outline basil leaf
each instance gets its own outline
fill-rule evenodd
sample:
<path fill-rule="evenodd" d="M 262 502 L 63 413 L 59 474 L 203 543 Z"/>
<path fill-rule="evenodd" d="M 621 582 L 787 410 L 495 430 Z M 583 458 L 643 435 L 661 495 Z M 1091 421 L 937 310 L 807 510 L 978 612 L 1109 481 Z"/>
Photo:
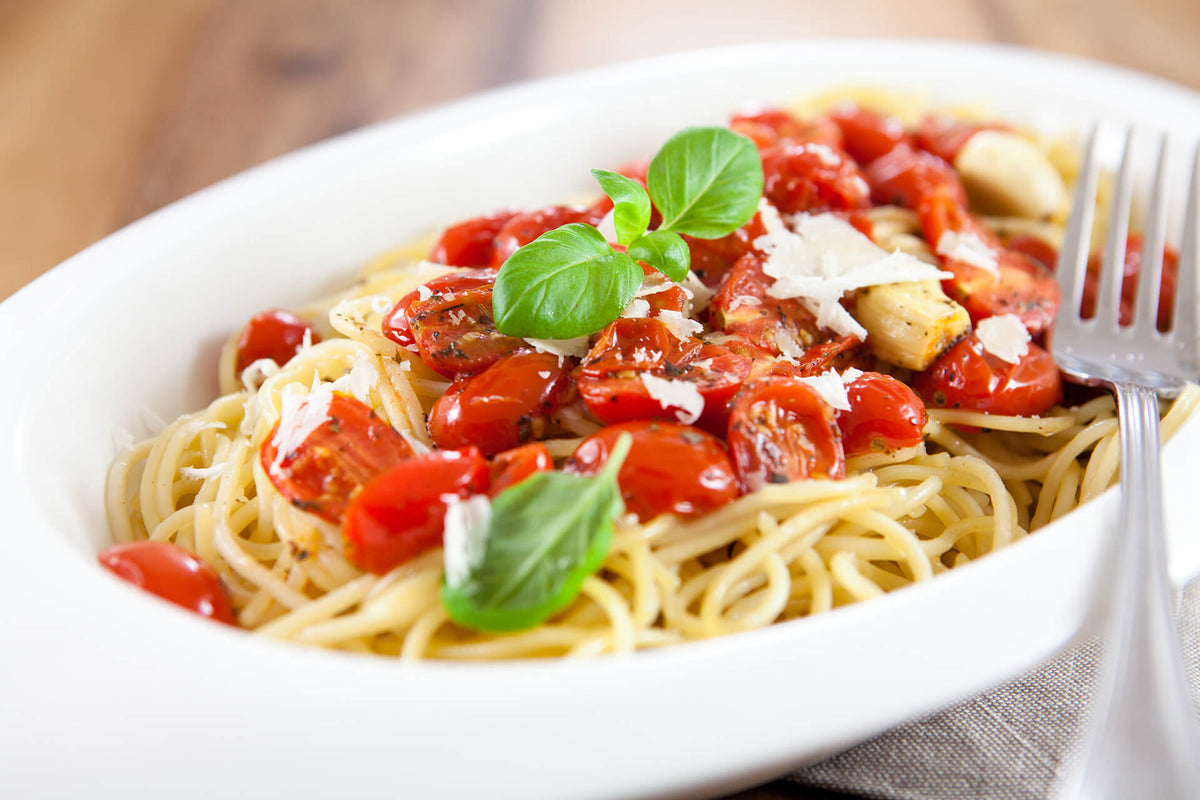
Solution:
<path fill-rule="evenodd" d="M 669 231 L 658 230 L 641 236 L 628 246 L 627 253 L 630 257 L 648 264 L 678 283 L 686 278 L 690 265 L 690 251 L 686 243 L 679 234 Z"/>
<path fill-rule="evenodd" d="M 614 521 L 625 510 L 616 476 L 633 440 L 625 433 L 616 443 L 603 471 L 593 478 L 557 472 L 538 472 L 499 494 L 492 502 L 492 514 L 482 551 L 454 587 L 444 580 L 441 589 L 441 601 L 450 618 L 461 625 L 489 633 L 533 628 L 574 601 L 584 580 L 600 568 L 610 548 Z"/>
<path fill-rule="evenodd" d="M 734 231 L 753 217 L 763 190 L 763 175 L 761 159 L 754 144 L 749 138 L 722 128 L 687 128 L 669 139 L 651 162 L 648 174 L 649 195 L 664 219 L 658 230 L 670 230 L 702 238 L 718 238 Z"/>
<path fill-rule="evenodd" d="M 593 226 L 578 223 L 572 223 L 547 232 L 513 253 L 499 271 L 493 292 L 493 307 L 497 331 L 510 336 L 545 339 L 567 339 L 594 333 L 619 316 L 635 295 L 644 275 L 640 266 L 626 254 L 615 252 Z"/>
<path fill-rule="evenodd" d="M 646 231 L 649 225 L 651 214 L 651 204 L 649 196 L 644 188 L 638 182 L 612 171 L 593 169 L 592 173 L 605 193 L 614 202 L 614 224 L 620 244 L 628 246 Z"/>

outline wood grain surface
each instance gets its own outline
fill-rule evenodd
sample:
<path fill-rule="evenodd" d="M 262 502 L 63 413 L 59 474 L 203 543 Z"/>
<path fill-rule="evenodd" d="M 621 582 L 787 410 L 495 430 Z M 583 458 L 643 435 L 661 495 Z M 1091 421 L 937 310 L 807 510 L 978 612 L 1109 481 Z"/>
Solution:
<path fill-rule="evenodd" d="M 698 0 L 562 0 L 0 0 L 0 299 L 91 242 L 161 206 L 252 165 L 328 136 L 495 86 L 665 52 L 736 43 L 852 36 L 930 37 L 1017 43 L 1121 64 L 1200 89 L 1200 2 L 1189 0 L 988 0 L 739 0 L 735 3 Z M 742 800 L 840 797 L 781 781 L 737 795 Z"/>

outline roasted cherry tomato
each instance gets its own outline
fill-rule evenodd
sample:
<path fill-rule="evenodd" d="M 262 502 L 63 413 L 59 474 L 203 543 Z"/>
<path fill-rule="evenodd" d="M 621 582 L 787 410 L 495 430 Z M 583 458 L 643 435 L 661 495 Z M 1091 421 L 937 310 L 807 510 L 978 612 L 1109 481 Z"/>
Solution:
<path fill-rule="evenodd" d="M 719 285 L 725 275 L 734 264 L 753 249 L 755 240 L 764 235 L 766 230 L 762 223 L 760 215 L 756 214 L 751 220 L 735 231 L 719 239 L 699 239 L 685 235 L 683 237 L 689 248 L 690 253 L 691 269 L 706 286 L 715 287 Z"/>
<path fill-rule="evenodd" d="M 804 121 L 781 109 L 766 109 L 756 113 L 738 114 L 731 119 L 730 128 L 754 141 L 759 150 L 778 145 L 782 142 L 811 142 L 840 148 L 842 142 L 841 132 L 837 125 L 827 118 Z"/>
<path fill-rule="evenodd" d="M 511 211 L 502 211 L 496 213 L 471 219 L 445 229 L 431 249 L 429 258 L 433 262 L 452 266 L 471 267 L 482 267 L 491 264 L 495 239 L 501 230 L 516 213 Z"/>
<path fill-rule="evenodd" d="M 874 160 L 866 167 L 865 176 L 871 188 L 871 196 L 875 203 L 898 205 L 915 210 L 923 197 L 935 191 L 945 191 L 956 204 L 965 208 L 968 204 L 968 197 L 960 179 L 951 165 L 937 156 L 901 143 L 886 154 Z"/>
<path fill-rule="evenodd" d="M 280 442 L 280 425 L 276 425 L 262 447 L 260 455 L 261 464 L 276 489 L 294 505 L 333 523 L 340 522 L 354 493 L 376 475 L 412 455 L 412 449 L 403 437 L 359 400 L 334 392 L 324 418 L 301 442 Z M 279 446 L 287 446 L 288 450 L 280 451 Z"/>
<path fill-rule="evenodd" d="M 410 316 L 412 305 L 423 297 L 430 299 L 435 295 L 444 295 L 479 287 L 491 286 L 495 282 L 497 271 L 493 269 L 474 269 L 459 271 L 436 277 L 402 297 L 392 308 L 384 319 L 382 325 L 382 331 L 387 338 L 407 348 L 415 346 L 410 323 Z"/>
<path fill-rule="evenodd" d="M 275 309 L 262 312 L 254 316 L 242 331 L 237 344 L 235 370 L 239 376 L 253 362 L 262 359 L 270 359 L 282 366 L 299 352 L 303 345 L 307 333 L 311 343 L 319 343 L 320 337 L 308 322 L 290 312 Z"/>
<path fill-rule="evenodd" d="M 503 356 L 482 372 L 473 376 L 459 376 L 433 406 L 428 423 L 430 435 L 439 447 L 448 449 L 476 445 L 489 457 L 537 438 L 544 430 L 548 415 L 569 400 L 571 364 L 564 358 L 550 354 L 525 351 Z"/>
<path fill-rule="evenodd" d="M 756 253 L 748 253 L 732 267 L 710 304 L 708 312 L 712 327 L 731 334 L 740 334 L 752 344 L 775 355 L 791 353 L 793 348 L 806 349 L 822 341 L 824 337 L 815 317 L 798 300 L 773 298 L 766 294 L 774 280 L 764 274 L 761 259 Z"/>
<path fill-rule="evenodd" d="M 843 136 L 845 150 L 860 164 L 866 164 L 886 154 L 902 143 L 911 144 L 911 138 L 899 118 L 882 114 L 854 105 L 847 105 L 832 111 L 831 118 L 839 127 Z"/>
<path fill-rule="evenodd" d="M 120 578 L 181 607 L 206 617 L 231 625 L 235 623 L 234 613 L 225 589 L 213 568 L 186 549 L 170 543 L 155 541 L 140 541 L 111 546 L 98 554 L 99 563 Z"/>
<path fill-rule="evenodd" d="M 749 374 L 750 360 L 723 347 L 694 340 L 681 341 L 660 320 L 652 318 L 622 318 L 615 321 L 606 328 L 575 374 L 579 392 L 591 413 L 606 424 L 636 419 L 679 419 L 680 408 L 664 405 L 652 395 L 643 377 L 647 375 L 689 385 L 702 397 L 704 405 L 698 424 L 720 430 L 724 424 L 726 404 Z"/>
<path fill-rule="evenodd" d="M 968 123 L 940 114 L 930 114 L 923 119 L 916 130 L 915 137 L 918 146 L 948 162 L 952 163 L 967 141 L 978 132 L 985 130 L 1009 130 L 1006 126 L 995 123 Z"/>
<path fill-rule="evenodd" d="M 421 358 L 430 368 L 448 377 L 463 373 L 478 373 L 502 357 L 526 345 L 522 339 L 502 334 L 495 329 L 491 283 L 476 287 L 416 300 L 409 307 L 407 315 L 412 337 Z"/>
<path fill-rule="evenodd" d="M 372 479 L 354 498 L 346 514 L 343 535 L 347 557 L 364 570 L 377 574 L 383 574 L 427 550 L 441 545 L 448 496 L 462 498 L 486 492 L 488 485 L 488 464 L 476 448 L 469 448 L 463 451 L 437 451 L 405 460 Z"/>
<path fill-rule="evenodd" d="M 869 207 L 870 203 L 870 188 L 855 162 L 841 150 L 822 144 L 809 143 L 803 144 L 786 143 L 763 151 L 764 196 L 784 214 L 833 210 L 848 211 Z"/>
<path fill-rule="evenodd" d="M 1143 235 L 1136 232 L 1128 237 L 1123 268 L 1122 288 L 1119 303 L 1119 325 L 1129 325 L 1133 320 L 1137 283 L 1142 263 Z M 1173 313 L 1178 269 L 1178 253 L 1167 247 L 1164 252 L 1156 326 L 1161 332 L 1169 330 Z M 1092 318 L 1095 314 L 1100 268 L 1100 254 L 1093 254 L 1087 266 L 1081 306 L 1081 313 L 1084 318 Z"/>
<path fill-rule="evenodd" d="M 632 437 L 632 446 L 618 474 L 618 481 L 627 510 L 644 523 L 666 512 L 688 517 L 701 515 L 724 505 L 738 496 L 737 479 L 728 455 L 717 438 L 692 427 L 665 421 L 635 421 L 607 427 L 585 439 L 564 465 L 564 472 L 593 476 L 600 472 L 619 436 L 627 431 Z"/>
<path fill-rule="evenodd" d="M 1020 234 L 1008 237 L 1004 242 L 1005 249 L 1021 253 L 1053 272 L 1056 268 L 1057 252 L 1053 246 L 1036 236 Z"/>
<path fill-rule="evenodd" d="M 611 203 L 601 202 L 591 207 L 559 206 L 551 206 L 534 211 L 517 213 L 510 218 L 497 234 L 494 241 L 491 264 L 498 269 L 514 251 L 536 239 L 544 233 L 570 223 L 598 224 L 611 207 Z"/>
<path fill-rule="evenodd" d="M 927 402 L 936 407 L 980 411 L 1001 415 L 1035 416 L 1041 414 L 1060 401 L 1062 394 L 1060 373 L 1052 357 L 1036 344 L 1030 343 L 1028 353 L 1014 365 L 986 351 L 975 334 L 971 334 L 946 352 L 925 371 L 914 376 L 912 386 Z"/>
<path fill-rule="evenodd" d="M 490 480 L 489 495 L 494 496 L 503 490 L 519 483 L 536 472 L 554 470 L 554 461 L 547 447 L 542 442 L 532 442 L 497 454 L 490 462 Z"/>
<path fill-rule="evenodd" d="M 837 416 L 837 423 L 842 435 L 843 448 L 847 458 L 874 452 L 888 452 L 917 445 L 922 441 L 927 415 L 925 405 L 912 389 L 897 379 L 875 372 L 866 372 L 846 385 L 851 411 L 840 411 Z"/>
<path fill-rule="evenodd" d="M 771 483 L 783 483 L 813 477 L 842 478 L 845 470 L 843 446 L 833 410 L 811 386 L 788 377 L 768 376 L 746 384 L 733 401 L 727 438 L 730 452 L 742 489 L 747 492 L 756 491 Z"/>

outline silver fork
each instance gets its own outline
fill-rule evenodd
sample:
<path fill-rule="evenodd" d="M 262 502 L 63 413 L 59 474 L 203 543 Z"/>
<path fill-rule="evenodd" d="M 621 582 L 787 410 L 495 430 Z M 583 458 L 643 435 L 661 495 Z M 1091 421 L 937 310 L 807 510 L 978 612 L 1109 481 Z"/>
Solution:
<path fill-rule="evenodd" d="M 1174 313 L 1168 333 L 1159 333 L 1156 323 L 1167 213 L 1166 138 L 1161 141 L 1145 234 L 1142 268 L 1138 278 L 1134 319 L 1127 327 L 1119 325 L 1118 314 L 1133 184 L 1132 132 L 1127 132 L 1104 253 L 1095 313 L 1091 319 L 1081 319 L 1080 311 L 1098 178 L 1098 131 L 1092 130 L 1057 270 L 1064 302 L 1051 339 L 1051 350 L 1060 368 L 1069 375 L 1110 388 L 1116 394 L 1122 458 L 1122 499 L 1119 536 L 1111 545 L 1112 584 L 1102 661 L 1089 723 L 1083 735 L 1074 772 L 1064 786 L 1064 796 L 1092 798 L 1200 798 L 1200 721 L 1189 697 L 1174 612 L 1174 595 L 1167 575 L 1160 472 L 1159 396 L 1173 397 L 1187 381 L 1200 378 L 1200 330 L 1198 326 L 1197 263 L 1200 259 L 1200 150 L 1195 154 L 1189 189 Z"/>

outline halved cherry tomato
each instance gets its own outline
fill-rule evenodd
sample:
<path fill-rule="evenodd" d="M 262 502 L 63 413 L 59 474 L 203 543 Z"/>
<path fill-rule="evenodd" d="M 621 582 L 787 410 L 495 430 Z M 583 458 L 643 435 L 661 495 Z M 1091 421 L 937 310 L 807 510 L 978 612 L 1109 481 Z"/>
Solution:
<path fill-rule="evenodd" d="M 237 344 L 235 364 L 235 370 L 239 376 L 253 362 L 262 359 L 270 359 L 282 366 L 301 350 L 307 332 L 313 344 L 321 340 L 311 324 L 299 317 L 285 310 L 273 309 L 256 314 L 242 330 Z"/>
<path fill-rule="evenodd" d="M 996 123 L 968 123 L 940 114 L 930 114 L 923 118 L 918 127 L 915 134 L 917 146 L 951 163 L 971 137 L 982 130 L 1010 130 L 1006 126 Z"/>
<path fill-rule="evenodd" d="M 412 455 L 412 449 L 403 436 L 381 419 L 368 407 L 356 399 L 335 392 L 326 411 L 326 419 L 288 452 L 279 452 L 279 424 L 275 426 L 261 448 L 260 461 L 275 488 L 295 506 L 334 523 L 340 522 L 355 492 L 376 475 Z"/>
<path fill-rule="evenodd" d="M 187 550 L 171 543 L 156 541 L 141 541 L 114 545 L 98 553 L 98 562 L 120 578 L 174 604 L 203 616 L 231 625 L 235 624 L 235 617 L 228 595 L 217 574 L 212 567 Z"/>
<path fill-rule="evenodd" d="M 924 372 L 915 374 L 910 385 L 930 404 L 937 407 L 980 411 L 1002 415 L 1040 415 L 1062 399 L 1062 387 L 1060 373 L 1052 357 L 1036 344 L 1030 343 L 1028 353 L 1014 365 L 986 351 L 975 334 L 971 334 L 946 352 Z"/>
<path fill-rule="evenodd" d="M 544 429 L 548 415 L 569 400 L 571 364 L 564 358 L 552 354 L 524 351 L 503 356 L 479 374 L 457 378 L 443 396 L 436 401 L 430 413 L 428 423 L 430 435 L 439 447 L 448 449 L 474 445 L 490 456 L 537 438 Z"/>
<path fill-rule="evenodd" d="M 603 199 L 593 207 L 551 206 L 528 212 L 521 212 L 513 215 L 499 231 L 494 240 L 491 265 L 498 268 L 519 248 L 535 240 L 544 233 L 570 223 L 583 223 L 595 225 L 601 221 L 611 206 L 611 202 L 605 203 Z"/>
<path fill-rule="evenodd" d="M 554 470 L 554 461 L 547 447 L 542 442 L 533 442 L 496 454 L 490 463 L 490 486 L 487 494 L 493 496 L 506 489 L 519 483 L 536 472 Z"/>
<path fill-rule="evenodd" d="M 486 492 L 488 485 L 488 464 L 476 448 L 469 448 L 463 451 L 437 451 L 411 458 L 376 476 L 355 496 L 346 514 L 343 535 L 347 557 L 364 570 L 377 574 L 384 574 L 424 551 L 441 545 L 447 495 L 463 498 Z"/>
<path fill-rule="evenodd" d="M 842 151 L 822 144 L 802 144 L 784 143 L 762 152 L 764 179 L 764 196 L 783 213 L 788 214 L 809 211 L 848 211 L 870 206 L 870 187 L 855 162 Z"/>
<path fill-rule="evenodd" d="M 808 121 L 802 120 L 782 109 L 770 108 L 755 113 L 738 114 L 731 119 L 729 127 L 734 131 L 750 138 L 760 150 L 778 145 L 782 142 L 811 142 L 841 148 L 842 138 L 839 128 L 827 118 L 819 118 Z"/>
<path fill-rule="evenodd" d="M 1119 325 L 1128 325 L 1133 321 L 1134 307 L 1136 299 L 1137 279 L 1141 269 L 1144 238 L 1140 232 L 1128 236 L 1123 267 L 1122 288 L 1119 303 Z M 1156 327 L 1161 331 L 1169 330 L 1174 307 L 1179 259 L 1176 252 L 1169 247 L 1164 249 Z M 1094 317 L 1100 271 L 1100 253 L 1095 253 L 1090 259 L 1086 271 L 1080 314 L 1087 319 Z"/>
<path fill-rule="evenodd" d="M 900 119 L 894 116 L 886 115 L 855 105 L 846 105 L 831 112 L 831 118 L 840 128 L 844 141 L 844 148 L 859 164 L 866 164 L 886 154 L 903 142 L 911 145 L 911 138 Z"/>
<path fill-rule="evenodd" d="M 845 470 L 843 446 L 833 410 L 813 388 L 792 378 L 768 376 L 746 384 L 733 401 L 727 437 L 730 452 L 742 489 L 747 492 L 759 490 L 769 483 L 784 483 L 812 477 L 842 478 Z"/>
<path fill-rule="evenodd" d="M 463 373 L 475 373 L 483 370 L 503 356 L 525 346 L 522 339 L 501 334 L 495 327 L 492 300 L 493 285 L 489 283 L 412 302 L 407 312 L 412 337 L 422 359 L 430 368 L 448 377 Z"/>
<path fill-rule="evenodd" d="M 720 284 L 724 276 L 737 261 L 753 250 L 755 240 L 765 235 L 766 231 L 760 215 L 756 214 L 751 220 L 735 231 L 719 239 L 699 239 L 685 235 L 683 237 L 689 248 L 691 265 L 691 269 L 706 286 L 715 287 Z"/>
<path fill-rule="evenodd" d="M 607 327 L 575 373 L 578 389 L 590 412 L 600 420 L 608 424 L 636 419 L 677 419 L 678 408 L 666 407 L 652 396 L 643 379 L 643 375 L 684 382 L 696 388 L 705 403 L 698 424 L 719 430 L 723 428 L 726 404 L 749 374 L 750 360 L 723 347 L 695 340 L 681 341 L 660 320 L 653 318 L 620 318 Z"/>
<path fill-rule="evenodd" d="M 691 427 L 666 421 L 635 421 L 607 427 L 585 439 L 563 466 L 565 472 L 584 475 L 594 475 L 600 472 L 619 436 L 627 431 L 632 437 L 632 446 L 618 474 L 618 481 L 627 511 L 636 515 L 643 523 L 667 512 L 687 517 L 697 516 L 719 508 L 738 496 L 737 478 L 729 458 L 717 437 Z"/>
<path fill-rule="evenodd" d="M 410 323 L 410 314 L 413 303 L 418 302 L 423 294 L 429 299 L 434 295 L 442 295 L 494 284 L 498 270 L 490 269 L 473 269 L 450 273 L 434 278 L 405 295 L 394 305 L 383 320 L 382 331 L 387 338 L 405 347 L 415 346 Z"/>
<path fill-rule="evenodd" d="M 925 405 L 912 389 L 897 379 L 875 372 L 866 372 L 845 386 L 850 404 L 850 411 L 840 411 L 837 416 L 837 423 L 842 435 L 843 447 L 846 457 L 876 452 L 890 452 L 900 448 L 913 447 L 921 442 L 927 418 Z"/>
<path fill-rule="evenodd" d="M 775 355 L 790 351 L 791 347 L 786 341 L 781 348 L 780 337 L 796 342 L 798 347 L 806 349 L 822 341 L 824 337 L 815 317 L 798 300 L 772 298 L 766 292 L 774 281 L 763 273 L 762 258 L 755 253 L 748 253 L 732 267 L 711 302 L 708 310 L 711 326 L 727 333 L 741 335 L 754 345 Z"/>
<path fill-rule="evenodd" d="M 471 267 L 483 267 L 491 263 L 495 240 L 500 231 L 516 213 L 512 211 L 503 211 L 492 214 L 473 218 L 445 229 L 431 248 L 429 259 L 433 262 L 452 266 Z"/>
<path fill-rule="evenodd" d="M 1004 245 L 1006 249 L 1024 254 L 1049 270 L 1054 271 L 1056 267 L 1057 257 L 1057 252 L 1053 246 L 1038 237 L 1030 235 L 1019 234 L 1005 238 Z"/>
<path fill-rule="evenodd" d="M 960 179 L 951 165 L 942 159 L 927 152 L 915 149 L 907 144 L 901 143 L 886 154 L 872 161 L 865 169 L 865 177 L 871 188 L 871 199 L 878 204 L 890 204 L 916 209 L 922 198 L 935 191 L 945 191 L 958 206 L 967 207 L 968 197 Z"/>

